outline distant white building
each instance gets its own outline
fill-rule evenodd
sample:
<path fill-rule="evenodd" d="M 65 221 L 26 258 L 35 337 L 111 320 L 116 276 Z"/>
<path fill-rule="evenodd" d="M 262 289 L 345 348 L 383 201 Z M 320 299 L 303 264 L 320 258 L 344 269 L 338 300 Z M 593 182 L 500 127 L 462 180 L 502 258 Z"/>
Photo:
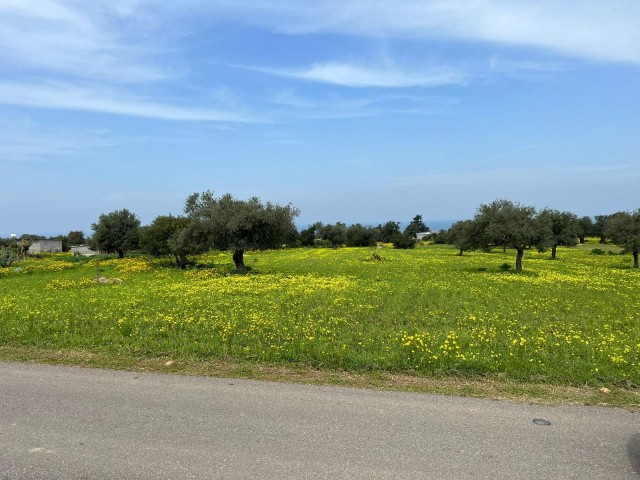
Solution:
<path fill-rule="evenodd" d="M 421 232 L 417 233 L 416 236 L 417 241 L 427 240 L 430 237 L 441 232 L 441 230 L 436 230 L 438 231 Z"/>
<path fill-rule="evenodd" d="M 84 245 L 79 245 L 77 246 L 73 246 L 71 247 L 71 251 L 73 255 L 92 256 L 97 254 L 98 253 L 92 250 L 88 247 Z"/>
<path fill-rule="evenodd" d="M 29 254 L 44 253 L 57 253 L 63 251 L 62 246 L 62 241 L 58 240 L 37 240 L 29 246 L 28 251 Z"/>

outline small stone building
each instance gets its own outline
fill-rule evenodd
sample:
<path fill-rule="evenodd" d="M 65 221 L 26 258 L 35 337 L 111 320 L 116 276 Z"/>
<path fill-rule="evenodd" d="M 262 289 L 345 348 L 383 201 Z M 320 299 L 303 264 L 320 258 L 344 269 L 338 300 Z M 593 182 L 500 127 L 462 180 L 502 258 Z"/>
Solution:
<path fill-rule="evenodd" d="M 58 240 L 36 240 L 28 249 L 28 254 L 45 253 L 57 253 L 63 251 L 62 246 L 62 241 Z"/>

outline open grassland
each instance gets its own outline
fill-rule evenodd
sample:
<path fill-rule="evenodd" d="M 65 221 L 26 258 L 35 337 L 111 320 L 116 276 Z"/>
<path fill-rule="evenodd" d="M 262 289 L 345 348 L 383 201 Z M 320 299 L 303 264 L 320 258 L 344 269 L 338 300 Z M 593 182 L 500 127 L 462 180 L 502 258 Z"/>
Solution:
<path fill-rule="evenodd" d="M 589 248 L 559 249 L 557 261 L 549 261 L 549 253 L 526 252 L 523 273 L 516 273 L 500 266 L 513 263 L 513 252 L 471 253 L 459 257 L 451 247 L 428 246 L 406 251 L 387 248 L 297 249 L 248 253 L 246 259 L 253 272 L 245 276 L 235 275 L 229 253 L 211 253 L 198 258 L 200 267 L 180 272 L 169 267 L 167 261 L 140 257 L 123 259 L 81 259 L 61 254 L 26 260 L 9 269 L 0 269 L 0 343 L 6 351 L 80 352 L 113 357 L 200 362 L 209 360 L 349 372 L 354 375 L 370 372 L 418 377 L 502 378 L 506 381 L 534 382 L 563 386 L 616 386 L 633 392 L 640 383 L 640 272 L 631 268 L 631 256 L 590 254 Z M 112 280 L 108 284 L 95 283 L 98 276 Z"/>

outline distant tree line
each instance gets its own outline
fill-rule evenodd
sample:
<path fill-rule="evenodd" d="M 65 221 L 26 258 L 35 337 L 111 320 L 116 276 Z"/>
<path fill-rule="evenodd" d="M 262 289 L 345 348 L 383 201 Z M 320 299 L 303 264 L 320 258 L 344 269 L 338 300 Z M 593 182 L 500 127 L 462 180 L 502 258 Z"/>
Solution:
<path fill-rule="evenodd" d="M 354 247 L 376 246 L 379 242 L 393 244 L 394 248 L 406 249 L 415 247 L 418 233 L 426 233 L 430 231 L 429 227 L 425 224 L 421 215 L 416 215 L 404 230 L 401 230 L 399 222 L 389 221 L 376 227 L 366 226 L 359 223 L 347 226 L 345 223 L 325 224 L 318 222 L 301 231 L 298 236 L 297 242 L 298 246 L 329 246 L 336 249 L 341 246 Z"/>
<path fill-rule="evenodd" d="M 598 237 L 601 243 L 611 241 L 633 255 L 634 267 L 638 269 L 638 255 L 640 251 L 640 209 L 633 212 L 618 212 L 612 215 L 600 215 L 595 217 L 595 222 L 589 217 L 578 218 L 574 213 L 547 209 L 537 211 L 534 207 L 526 206 L 503 199 L 499 199 L 491 203 L 481 205 L 473 219 L 457 222 L 441 237 L 440 241 L 456 246 L 460 255 L 469 250 L 487 250 L 495 247 L 510 248 L 516 250 L 515 270 L 522 270 L 522 262 L 524 251 L 533 248 L 541 250 L 550 249 L 552 260 L 557 258 L 557 247 L 562 246 L 570 247 L 585 242 L 585 237 Z"/>
<path fill-rule="evenodd" d="M 212 249 L 230 250 L 236 269 L 240 274 L 247 270 L 244 261 L 244 251 L 274 248 L 312 246 L 337 248 L 343 246 L 374 246 L 381 242 L 392 243 L 395 248 L 414 248 L 416 241 L 417 233 L 430 231 L 420 215 L 416 215 L 404 230 L 400 230 L 400 223 L 391 221 L 374 227 L 357 224 L 347 226 L 343 223 L 325 224 L 318 222 L 298 232 L 293 222 L 299 211 L 291 205 L 282 206 L 268 202 L 264 203 L 255 197 L 248 200 L 239 200 L 228 194 L 218 197 L 209 191 L 190 195 L 185 202 L 184 216 L 159 215 L 148 226 L 142 226 L 136 215 L 125 209 L 100 215 L 98 221 L 92 225 L 93 234 L 90 240 L 90 246 L 103 252 L 116 253 L 122 258 L 130 251 L 139 249 L 153 256 L 172 256 L 176 268 L 185 268 L 189 262 L 189 258 Z"/>
<path fill-rule="evenodd" d="M 237 199 L 228 194 L 217 197 L 210 191 L 190 195 L 185 201 L 184 214 L 179 216 L 159 215 L 148 226 L 142 226 L 136 215 L 126 209 L 102 214 L 92 226 L 93 235 L 86 239 L 82 231 L 72 231 L 68 234 L 49 238 L 62 241 L 65 252 L 73 245 L 87 244 L 93 249 L 108 253 L 117 253 L 121 259 L 131 250 L 140 250 L 152 256 L 173 256 L 176 268 L 185 268 L 193 256 L 213 249 L 230 250 L 237 272 L 245 273 L 244 251 L 283 247 L 371 247 L 381 242 L 393 244 L 394 248 L 407 249 L 415 247 L 419 233 L 431 232 L 421 215 L 416 215 L 402 231 L 399 222 L 391 221 L 375 226 L 337 222 L 333 224 L 316 223 L 298 232 L 293 222 L 299 213 L 293 206 L 264 203 L 256 197 L 246 200 Z M 465 251 L 499 248 L 516 250 L 515 269 L 521 270 L 525 250 L 535 248 L 539 250 L 551 249 L 551 259 L 557 258 L 557 246 L 571 247 L 584 242 L 586 237 L 597 237 L 601 243 L 612 242 L 633 255 L 634 267 L 638 268 L 640 245 L 640 210 L 580 218 L 570 212 L 547 209 L 540 210 L 504 199 L 499 199 L 491 203 L 480 205 L 473 219 L 456 222 L 447 231 L 434 233 L 429 238 L 434 242 L 454 245 L 462 256 Z M 14 258 L 11 253 L 24 254 L 33 242 L 46 237 L 26 234 L 16 239 L 0 239 L 1 254 L 10 260 Z"/>

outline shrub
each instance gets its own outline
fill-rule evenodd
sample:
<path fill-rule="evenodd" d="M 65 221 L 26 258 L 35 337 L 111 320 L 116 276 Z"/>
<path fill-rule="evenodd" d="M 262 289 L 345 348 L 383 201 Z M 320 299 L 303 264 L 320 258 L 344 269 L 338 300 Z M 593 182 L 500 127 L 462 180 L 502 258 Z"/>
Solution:
<path fill-rule="evenodd" d="M 416 240 L 413 236 L 403 233 L 398 233 L 393 238 L 393 247 L 396 249 L 408 249 L 415 248 L 416 244 Z"/>
<path fill-rule="evenodd" d="M 17 252 L 8 248 L 0 247 L 0 267 L 8 267 L 12 264 L 19 260 L 19 256 Z"/>
<path fill-rule="evenodd" d="M 591 254 L 594 255 L 604 255 L 605 253 L 605 251 L 599 248 L 595 248 L 591 250 Z"/>

